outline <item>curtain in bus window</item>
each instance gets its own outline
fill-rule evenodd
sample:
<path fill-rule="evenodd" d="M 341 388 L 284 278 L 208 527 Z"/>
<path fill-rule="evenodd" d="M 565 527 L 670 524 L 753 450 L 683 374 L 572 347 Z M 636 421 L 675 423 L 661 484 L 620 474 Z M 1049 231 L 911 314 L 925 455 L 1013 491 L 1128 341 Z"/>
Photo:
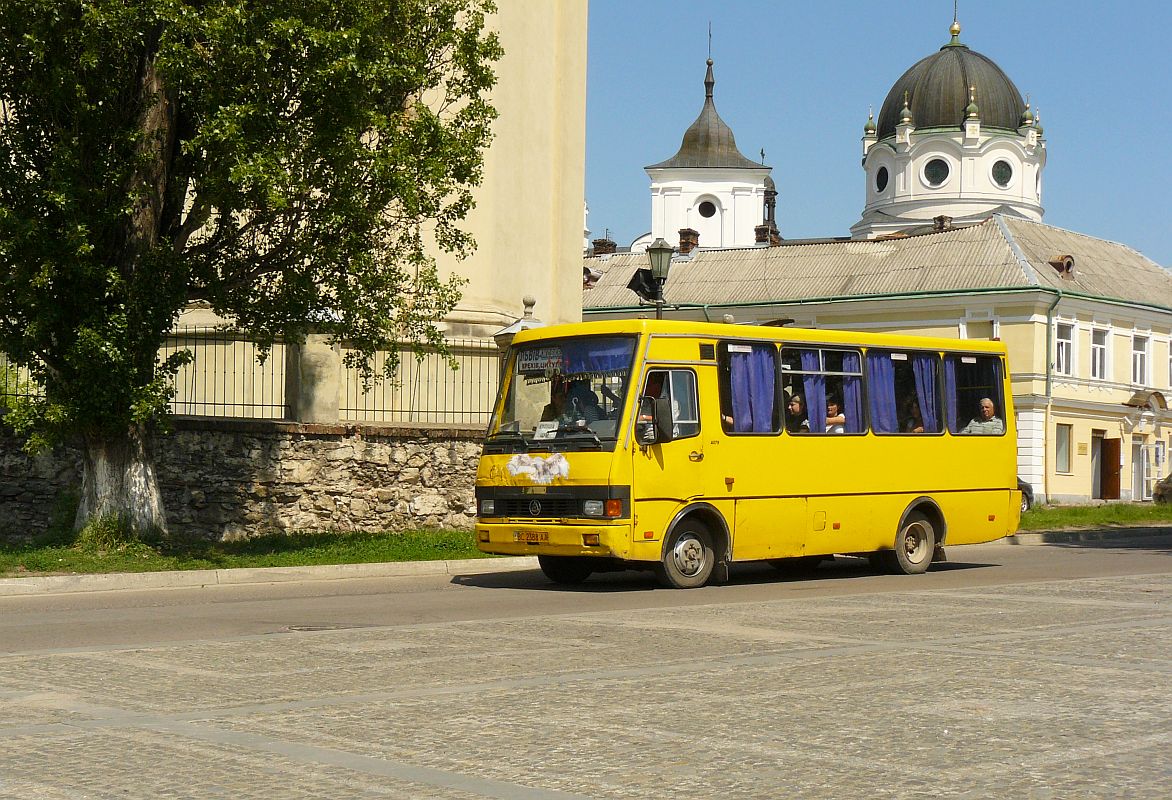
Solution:
<path fill-rule="evenodd" d="M 944 361 L 944 394 L 946 414 L 948 428 L 951 433 L 958 433 L 962 425 L 958 417 L 956 362 L 953 357 L 946 357 Z"/>
<path fill-rule="evenodd" d="M 865 422 L 862 395 L 861 378 L 853 376 L 843 376 L 843 409 L 846 419 L 844 428 L 846 433 L 862 433 L 865 429 Z M 843 371 L 850 373 L 861 373 L 861 362 L 859 354 L 854 352 L 848 352 L 843 355 Z"/>
<path fill-rule="evenodd" d="M 584 338 L 561 342 L 563 365 L 562 372 L 568 375 L 585 374 L 612 374 L 628 370 L 631 365 L 635 341 L 627 336 L 617 339 Z"/>
<path fill-rule="evenodd" d="M 748 352 L 730 352 L 730 379 L 735 432 L 771 432 L 774 428 L 774 405 L 776 396 L 774 352 L 772 348 L 754 347 Z"/>
<path fill-rule="evenodd" d="M 911 357 L 915 383 L 916 393 L 925 432 L 940 432 L 938 402 L 936 384 L 936 356 L 929 354 L 915 354 Z"/>
<path fill-rule="evenodd" d="M 819 374 L 804 374 L 802 378 L 810 433 L 825 433 L 826 405 L 824 376 Z M 819 350 L 801 350 L 801 369 L 807 373 L 819 373 L 821 368 Z"/>
<path fill-rule="evenodd" d="M 877 433 L 896 433 L 898 429 L 898 411 L 895 400 L 894 365 L 888 352 L 867 352 L 867 369 L 872 429 Z"/>

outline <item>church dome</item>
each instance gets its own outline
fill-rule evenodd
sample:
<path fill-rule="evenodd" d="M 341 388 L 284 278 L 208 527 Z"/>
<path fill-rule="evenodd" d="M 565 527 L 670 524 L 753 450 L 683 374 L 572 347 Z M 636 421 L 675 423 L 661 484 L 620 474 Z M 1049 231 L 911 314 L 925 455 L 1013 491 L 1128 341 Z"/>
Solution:
<path fill-rule="evenodd" d="M 717 113 L 713 100 L 713 88 L 715 83 L 712 66 L 713 60 L 708 58 L 705 82 L 706 97 L 700 114 L 684 134 L 680 149 L 672 158 L 646 167 L 646 169 L 691 168 L 760 168 L 763 166 L 748 159 L 738 150 L 732 130 Z"/>
<path fill-rule="evenodd" d="M 959 26 L 954 23 L 952 40 L 937 52 L 919 61 L 904 73 L 889 91 L 880 111 L 877 136 L 881 139 L 893 136 L 907 97 L 916 129 L 941 128 L 959 129 L 963 126 L 973 87 L 979 104 L 982 129 L 993 128 L 1010 131 L 1018 128 L 1025 106 L 1021 94 L 1010 79 L 992 60 L 959 42 Z"/>

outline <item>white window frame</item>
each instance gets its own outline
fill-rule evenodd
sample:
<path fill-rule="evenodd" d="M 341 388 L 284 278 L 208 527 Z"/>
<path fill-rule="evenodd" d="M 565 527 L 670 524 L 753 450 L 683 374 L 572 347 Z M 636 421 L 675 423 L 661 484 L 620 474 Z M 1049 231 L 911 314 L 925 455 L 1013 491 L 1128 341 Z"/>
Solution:
<path fill-rule="evenodd" d="M 1054 355 L 1055 373 L 1070 376 L 1074 375 L 1074 349 L 1077 327 L 1073 321 L 1055 321 L 1055 351 Z M 1063 328 L 1067 328 L 1070 336 L 1064 339 L 1061 335 Z"/>
<path fill-rule="evenodd" d="M 1092 379 L 1106 380 L 1109 375 L 1110 330 L 1103 328 L 1091 328 L 1091 360 L 1090 369 Z M 1095 340 L 1096 335 L 1102 335 L 1103 339 L 1102 345 L 1096 345 Z M 1172 357 L 1170 357 L 1170 375 L 1172 375 Z"/>
<path fill-rule="evenodd" d="M 1061 474 L 1071 474 L 1073 470 L 1073 424 L 1057 423 L 1055 431 L 1055 472 Z"/>
<path fill-rule="evenodd" d="M 1144 386 L 1148 385 L 1149 379 L 1149 359 L 1151 344 L 1151 338 L 1150 334 L 1136 333 L 1132 336 L 1131 359 L 1131 377 L 1133 385 Z M 1142 348 L 1137 349 L 1136 344 L 1142 341 Z"/>

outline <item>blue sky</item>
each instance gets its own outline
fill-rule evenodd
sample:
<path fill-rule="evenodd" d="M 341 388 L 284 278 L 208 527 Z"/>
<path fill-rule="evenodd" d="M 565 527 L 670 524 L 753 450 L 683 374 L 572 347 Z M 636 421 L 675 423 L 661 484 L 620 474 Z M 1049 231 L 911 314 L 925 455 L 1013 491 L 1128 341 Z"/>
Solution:
<path fill-rule="evenodd" d="M 862 210 L 864 188 L 860 140 L 869 105 L 877 112 L 888 90 L 907 68 L 948 41 L 953 12 L 952 0 L 897 0 L 883 4 L 848 0 L 814 3 L 789 0 L 590 0 L 586 184 L 591 239 L 601 237 L 606 229 L 621 246 L 650 229 L 649 181 L 642 167 L 672 156 L 702 105 L 709 21 L 712 27 L 716 109 L 733 130 L 742 153 L 755 160 L 763 147 L 779 191 L 778 224 L 785 238 L 846 235 Z M 1041 113 L 1049 159 L 1043 175 L 1044 222 L 1128 245 L 1172 268 L 1172 63 L 1164 43 L 1172 26 L 1172 4 L 1147 0 L 1112 3 L 1081 0 L 961 0 L 961 41 L 995 61 Z"/>

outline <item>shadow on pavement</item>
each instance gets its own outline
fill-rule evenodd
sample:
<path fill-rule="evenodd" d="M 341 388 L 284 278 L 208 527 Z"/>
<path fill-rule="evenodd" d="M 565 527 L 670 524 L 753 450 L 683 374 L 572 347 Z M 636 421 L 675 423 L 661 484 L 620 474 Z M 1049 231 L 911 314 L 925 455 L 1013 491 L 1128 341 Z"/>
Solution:
<path fill-rule="evenodd" d="M 590 593 L 646 591 L 660 588 L 652 572 L 632 570 L 595 573 L 582 583 L 571 585 L 553 583 L 539 570 L 523 570 L 453 576 L 451 583 L 460 586 L 493 589 L 525 589 L 543 591 Z M 727 583 L 714 585 L 742 586 L 747 585 L 832 581 L 885 576 L 870 565 L 866 558 L 847 556 L 837 556 L 831 561 L 825 562 L 816 568 L 779 570 L 764 562 L 733 564 Z M 966 561 L 947 561 L 933 564 L 929 572 L 954 571 L 995 567 L 1000 564 Z"/>

